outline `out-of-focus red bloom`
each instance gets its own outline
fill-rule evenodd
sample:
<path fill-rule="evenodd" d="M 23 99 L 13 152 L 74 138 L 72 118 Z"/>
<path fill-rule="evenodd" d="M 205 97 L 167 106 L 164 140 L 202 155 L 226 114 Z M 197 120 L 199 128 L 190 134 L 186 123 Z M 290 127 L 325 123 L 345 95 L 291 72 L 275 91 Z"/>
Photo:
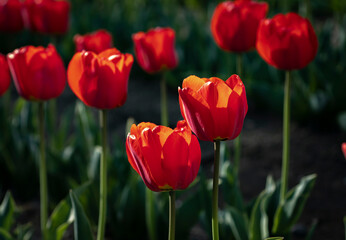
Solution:
<path fill-rule="evenodd" d="M 306 66 L 314 59 L 317 53 L 318 45 L 317 37 L 309 20 L 302 17 L 295 13 L 289 13 L 287 14 L 277 14 L 271 19 L 266 19 L 261 22 L 258 30 L 256 46 L 259 55 L 269 64 L 279 69 L 286 70 L 291 70 L 304 68 Z"/>
<path fill-rule="evenodd" d="M 23 3 L 25 3 L 25 10 L 26 8 L 28 26 L 31 30 L 36 31 L 43 33 L 56 34 L 62 34 L 66 32 L 68 27 L 69 21 L 69 17 L 70 3 L 65 0 L 27 0 Z"/>
<path fill-rule="evenodd" d="M 177 54 L 175 50 L 175 31 L 170 28 L 164 28 L 156 27 L 158 28 L 150 29 L 147 33 L 139 32 L 133 35 L 133 39 L 135 47 L 135 53 L 137 60 L 139 64 L 145 71 L 149 73 L 154 73 L 166 69 L 172 69 L 176 67 L 178 63 Z"/>
<path fill-rule="evenodd" d="M 265 18 L 268 11 L 268 4 L 264 2 L 256 2 L 248 0 L 237 0 L 233 2 L 228 1 L 218 4 L 214 12 L 211 22 L 211 32 L 218 46 L 226 51 L 239 52 L 244 52 L 249 50 L 255 48 L 257 31 L 258 26 L 261 20 Z"/>
<path fill-rule="evenodd" d="M 79 34 L 75 35 L 73 39 L 76 46 L 76 51 L 79 51 L 78 52 L 83 50 L 90 51 L 97 53 L 97 54 L 107 49 L 112 48 L 113 43 L 112 35 L 108 32 L 102 29 L 95 32 L 88 34 L 83 35 L 79 35 Z"/>
<path fill-rule="evenodd" d="M 147 187 L 153 191 L 161 191 L 182 190 L 187 188 L 197 175 L 200 166 L 201 156 L 201 152 L 198 140 L 191 132 L 185 121 L 179 121 L 175 129 L 163 126 L 158 126 L 152 123 L 141 123 L 137 126 L 132 124 L 131 131 L 127 137 L 126 146 L 126 150 L 129 162 L 133 168 L 142 178 Z"/>
<path fill-rule="evenodd" d="M 345 158 L 346 160 L 346 142 L 344 143 L 342 143 L 341 148 Z"/>
<path fill-rule="evenodd" d="M 88 51 L 76 52 L 69 64 L 67 73 L 69 85 L 78 98 L 83 101 L 86 105 L 100 109 L 110 109 L 121 106 L 125 103 L 127 96 L 128 79 L 133 62 L 133 56 L 130 54 L 123 54 L 115 48 L 111 48 L 98 54 Z"/>
<path fill-rule="evenodd" d="M 15 50 L 7 55 L 7 59 L 16 88 L 19 94 L 24 98 L 28 100 L 46 100 L 58 97 L 64 90 L 66 83 L 66 71 L 62 60 L 54 46 L 50 44 L 47 48 L 42 47 L 26 46 Z"/>
<path fill-rule="evenodd" d="M 0 54 L 0 96 L 4 94 L 8 88 L 9 88 L 11 79 L 9 70 L 8 65 L 6 59 L 6 58 L 4 55 Z"/>
<path fill-rule="evenodd" d="M 182 89 L 178 89 L 179 93 L 180 109 L 183 116 L 192 130 L 200 140 L 211 141 L 233 139 L 239 135 L 243 126 L 244 119 L 248 109 L 245 88 L 241 80 L 238 75 L 233 75 L 225 81 L 215 77 L 209 78 L 200 78 L 195 76 L 191 76 L 183 80 Z"/>
<path fill-rule="evenodd" d="M 0 0 L 0 31 L 12 31 L 10 32 L 18 31 L 22 30 L 24 26 L 24 20 L 23 22 L 22 12 L 23 4 L 18 0 Z"/>

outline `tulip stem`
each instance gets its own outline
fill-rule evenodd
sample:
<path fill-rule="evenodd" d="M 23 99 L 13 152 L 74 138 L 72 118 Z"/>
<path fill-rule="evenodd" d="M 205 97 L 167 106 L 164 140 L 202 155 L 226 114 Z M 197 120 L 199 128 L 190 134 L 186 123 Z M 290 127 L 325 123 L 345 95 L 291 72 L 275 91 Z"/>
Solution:
<path fill-rule="evenodd" d="M 234 171 L 236 175 L 237 177 L 238 175 L 239 167 L 240 163 L 241 151 L 241 132 L 236 139 L 235 137 L 234 144 Z M 237 70 L 236 68 L 237 74 L 237 75 L 243 78 L 242 73 L 242 68 L 243 62 L 242 64 L 243 59 L 243 55 L 241 54 L 237 54 L 236 62 Z"/>
<path fill-rule="evenodd" d="M 154 206 L 154 191 L 153 193 L 150 189 L 146 188 L 146 222 L 148 231 L 149 239 L 151 240 L 155 240 L 157 239 L 156 234 L 156 222 Z"/>
<path fill-rule="evenodd" d="M 46 239 L 46 227 L 48 212 L 48 203 L 47 182 L 47 173 L 46 164 L 45 153 L 45 149 L 44 116 L 44 102 L 40 101 L 42 102 L 39 102 L 39 123 L 40 145 L 40 164 L 39 168 L 40 180 L 40 211 L 41 229 L 42 239 Z"/>
<path fill-rule="evenodd" d="M 169 229 L 168 240 L 175 240 L 175 191 L 170 191 L 169 194 Z"/>
<path fill-rule="evenodd" d="M 212 207 L 212 232 L 213 240 L 219 240 L 219 235 L 218 216 L 218 197 L 219 177 L 219 171 L 220 151 L 220 141 L 215 141 L 214 144 L 214 167 L 213 184 L 213 188 Z"/>
<path fill-rule="evenodd" d="M 161 125 L 166 126 L 168 126 L 168 115 L 167 98 L 167 91 L 165 78 L 163 73 L 163 75 L 161 79 L 160 87 L 161 91 Z"/>
<path fill-rule="evenodd" d="M 285 87 L 284 94 L 284 99 L 283 120 L 283 142 L 282 163 L 281 181 L 280 198 L 281 205 L 284 201 L 287 190 L 288 184 L 289 163 L 290 147 L 290 85 L 291 73 L 290 71 L 286 71 Z"/>
<path fill-rule="evenodd" d="M 100 163 L 100 193 L 99 212 L 98 229 L 97 240 L 102 240 L 104 239 L 105 231 L 106 220 L 107 206 L 107 155 L 106 157 L 107 149 L 107 110 L 104 109 L 100 111 L 100 120 L 102 148 L 102 153 Z"/>

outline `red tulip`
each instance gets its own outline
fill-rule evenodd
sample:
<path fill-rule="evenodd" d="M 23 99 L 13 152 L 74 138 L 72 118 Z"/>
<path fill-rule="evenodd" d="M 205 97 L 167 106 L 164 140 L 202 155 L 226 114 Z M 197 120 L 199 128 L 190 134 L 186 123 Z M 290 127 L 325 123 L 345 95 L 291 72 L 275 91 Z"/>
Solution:
<path fill-rule="evenodd" d="M 9 70 L 8 65 L 6 59 L 6 58 L 4 55 L 0 54 L 0 96 L 2 96 L 6 91 L 9 88 L 11 79 Z"/>
<path fill-rule="evenodd" d="M 119 50 L 112 48 L 98 54 L 88 51 L 77 52 L 69 63 L 67 75 L 69 84 L 72 90 L 77 96 L 81 100 L 87 105 L 100 109 L 110 109 L 121 106 L 125 103 L 127 96 L 128 79 L 133 62 L 133 56 L 130 54 L 122 54 Z"/>
<path fill-rule="evenodd" d="M 178 63 L 177 55 L 175 49 L 175 31 L 170 28 L 160 28 L 158 27 L 154 29 L 150 29 L 147 33 L 139 32 L 133 35 L 133 39 L 135 47 L 135 52 L 137 60 L 139 64 L 146 72 L 150 73 L 154 73 L 163 70 L 168 69 L 172 69 L 176 67 Z"/>
<path fill-rule="evenodd" d="M 345 158 L 346 160 L 346 141 L 344 144 L 343 142 L 341 148 Z"/>
<path fill-rule="evenodd" d="M 27 14 L 28 20 L 28 24 L 31 30 L 36 31 L 43 33 L 61 34 L 66 32 L 68 27 L 69 19 L 69 15 L 70 3 L 65 0 L 26 0 L 25 3 Z"/>
<path fill-rule="evenodd" d="M 22 97 L 28 100 L 46 100 L 58 97 L 64 90 L 66 82 L 66 74 L 63 62 L 56 50 L 54 46 L 50 44 L 47 48 L 41 47 L 28 46 L 17 49 L 14 52 L 7 55 L 8 62 L 17 91 Z"/>
<path fill-rule="evenodd" d="M 284 70 L 291 70 L 304 68 L 306 66 L 314 59 L 317 53 L 318 43 L 316 35 L 312 26 L 308 19 L 306 19 L 294 13 L 289 13 L 285 15 L 279 14 L 275 15 L 272 19 L 266 19 L 261 22 L 258 30 L 256 47 L 259 54 L 267 63 L 277 68 Z"/>
<path fill-rule="evenodd" d="M 268 4 L 264 2 L 256 2 L 248 0 L 237 0 L 233 2 L 228 1 L 218 4 L 214 12 L 211 22 L 211 32 L 218 46 L 224 50 L 235 52 L 244 52 L 249 50 L 255 48 L 257 29 L 260 21 L 265 18 L 268 11 Z"/>
<path fill-rule="evenodd" d="M 185 121 L 179 121 L 175 129 L 163 126 L 158 126 L 152 123 L 141 123 L 137 126 L 132 124 L 131 131 L 127 137 L 126 146 L 126 150 L 129 162 L 133 168 L 142 178 L 147 187 L 153 191 L 161 191 L 182 190 L 187 188 L 197 175 L 200 166 L 201 156 L 201 152 L 198 140 L 187 126 Z"/>
<path fill-rule="evenodd" d="M 74 36 L 74 42 L 76 46 L 76 51 L 83 51 L 81 50 L 91 51 L 97 53 L 97 54 L 107 49 L 112 48 L 112 43 L 113 39 L 111 34 L 105 30 L 99 30 L 97 31 L 89 34 L 81 35 L 78 34 Z"/>
<path fill-rule="evenodd" d="M 209 78 L 200 78 L 195 76 L 191 76 L 183 80 L 182 89 L 178 88 L 179 94 L 180 108 L 183 116 L 192 130 L 200 140 L 211 141 L 233 139 L 239 135 L 243 126 L 244 119 L 248 109 L 245 88 L 241 80 L 238 75 L 233 75 L 225 81 L 215 77 Z"/>
<path fill-rule="evenodd" d="M 19 31 L 23 29 L 24 25 L 22 14 L 22 3 L 18 0 L 0 0 L 0 31 Z"/>

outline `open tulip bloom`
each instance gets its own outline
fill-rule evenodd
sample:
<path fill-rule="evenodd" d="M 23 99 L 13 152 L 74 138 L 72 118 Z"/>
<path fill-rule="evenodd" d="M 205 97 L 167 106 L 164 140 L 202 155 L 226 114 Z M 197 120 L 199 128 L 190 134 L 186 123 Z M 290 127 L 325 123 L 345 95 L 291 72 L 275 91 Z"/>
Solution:
<path fill-rule="evenodd" d="M 194 133 L 202 140 L 214 142 L 214 168 L 213 187 L 212 228 L 213 240 L 219 240 L 218 219 L 218 192 L 220 145 L 220 141 L 236 138 L 240 134 L 248 108 L 245 89 L 244 85 L 238 75 L 233 75 L 225 81 L 215 77 L 209 78 L 200 78 L 196 76 L 191 76 L 183 80 L 182 88 L 178 88 L 181 113 Z"/>
<path fill-rule="evenodd" d="M 46 227 L 48 214 L 47 177 L 45 153 L 44 114 L 44 101 L 58 97 L 64 90 L 66 83 L 66 71 L 62 60 L 53 45 L 48 45 L 48 48 L 40 47 L 28 46 L 17 49 L 7 55 L 7 58 L 11 73 L 17 90 L 20 95 L 27 100 L 39 102 L 39 122 L 40 144 L 40 203 L 41 225 L 42 239 L 47 239 Z"/>
<path fill-rule="evenodd" d="M 152 123 L 141 123 L 137 125 L 132 125 L 131 130 L 127 137 L 126 144 L 126 150 L 129 162 L 133 168 L 142 178 L 147 187 L 151 190 L 156 192 L 169 191 L 170 195 L 170 221 L 169 240 L 174 239 L 174 222 L 175 214 L 174 191 L 186 189 L 196 177 L 200 166 L 201 158 L 201 152 L 198 140 L 191 132 L 185 121 L 179 121 L 175 130 L 165 126 L 158 126 Z"/>
<path fill-rule="evenodd" d="M 261 21 L 258 29 L 256 47 L 259 54 L 267 63 L 279 69 L 286 70 L 286 75 L 284 91 L 283 127 L 283 142 L 282 165 L 280 197 L 280 201 L 282 204 L 286 196 L 288 181 L 290 145 L 290 99 L 291 71 L 306 67 L 316 56 L 318 47 L 318 41 L 314 30 L 309 20 L 302 17 L 295 13 L 287 13 L 286 15 L 282 14 L 277 14 L 271 19 L 265 19 Z"/>
<path fill-rule="evenodd" d="M 73 40 L 76 46 L 76 51 L 78 52 L 83 50 L 90 51 L 91 51 L 97 54 L 112 47 L 113 43 L 112 35 L 108 32 L 106 30 L 100 29 L 102 30 L 99 30 L 89 34 L 81 35 L 78 34 L 74 36 Z"/>
<path fill-rule="evenodd" d="M 68 77 L 68 82 L 72 90 L 79 99 L 89 106 L 100 109 L 100 121 L 102 141 L 102 152 L 100 164 L 100 204 L 97 240 L 101 240 L 104 238 L 107 207 L 107 160 L 106 156 L 107 150 L 107 109 L 111 109 L 122 106 L 126 102 L 127 94 L 128 80 L 134 57 L 130 54 L 123 54 L 115 48 L 110 48 L 98 54 L 88 51 L 76 52 L 69 64 L 67 73 Z"/>

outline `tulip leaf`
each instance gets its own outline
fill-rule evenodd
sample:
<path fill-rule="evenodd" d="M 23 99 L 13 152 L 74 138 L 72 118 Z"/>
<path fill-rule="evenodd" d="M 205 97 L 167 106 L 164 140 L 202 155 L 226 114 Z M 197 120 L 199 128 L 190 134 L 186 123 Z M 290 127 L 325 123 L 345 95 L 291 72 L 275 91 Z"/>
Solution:
<path fill-rule="evenodd" d="M 345 231 L 345 240 L 346 240 L 346 216 L 345 215 L 343 219 Z"/>
<path fill-rule="evenodd" d="M 93 237 L 90 224 L 87 217 L 81 204 L 76 196 L 73 191 L 70 191 L 70 195 L 74 217 L 74 239 L 77 240 L 93 240 Z"/>
<path fill-rule="evenodd" d="M 278 207 L 275 213 L 274 220 L 272 231 L 275 235 L 287 234 L 299 218 L 302 212 L 306 202 L 309 196 L 314 185 L 317 175 L 313 174 L 302 178 L 299 184 L 287 193 L 284 203 Z"/>
<path fill-rule="evenodd" d="M 0 206 L 0 227 L 8 231 L 10 230 L 12 225 L 14 221 L 14 217 L 15 209 L 16 208 L 15 203 L 10 192 L 7 192 Z"/>
<path fill-rule="evenodd" d="M 0 240 L 14 240 L 14 238 L 12 238 L 11 234 L 5 229 L 0 227 Z"/>
<path fill-rule="evenodd" d="M 230 207 L 225 210 L 219 212 L 219 213 L 220 234 L 222 239 L 229 239 L 232 235 L 235 240 L 247 240 L 249 239 L 247 221 L 245 215 L 240 212 L 240 211 L 233 207 Z"/>
<path fill-rule="evenodd" d="M 265 238 L 269 236 L 269 220 L 268 211 L 271 204 L 270 204 L 273 200 L 277 191 L 277 188 L 272 178 L 269 176 L 267 179 L 266 187 L 264 191 L 260 194 L 255 203 L 252 209 L 250 220 L 250 227 L 249 225 L 250 233 L 250 240 L 260 240 Z"/>
<path fill-rule="evenodd" d="M 264 239 L 266 240 L 282 240 L 285 238 L 281 237 L 271 237 L 269 238 Z"/>

